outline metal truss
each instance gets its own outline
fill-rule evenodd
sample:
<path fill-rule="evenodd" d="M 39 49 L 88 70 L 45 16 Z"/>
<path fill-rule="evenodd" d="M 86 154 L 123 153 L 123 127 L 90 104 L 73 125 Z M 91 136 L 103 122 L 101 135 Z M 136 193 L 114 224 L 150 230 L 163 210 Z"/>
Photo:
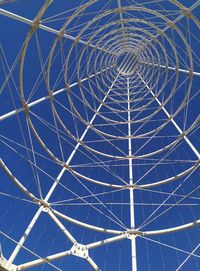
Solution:
<path fill-rule="evenodd" d="M 144 228 L 167 211 L 157 213 L 173 195 L 181 197 L 174 204 L 170 203 L 171 208 L 178 206 L 185 198 L 189 199 L 196 188 L 187 194 L 181 195 L 175 193 L 200 166 L 200 153 L 191 136 L 198 128 L 200 119 L 199 115 L 187 125 L 189 103 L 196 97 L 191 95 L 194 85 L 194 80 L 200 76 L 200 72 L 196 70 L 198 59 L 192 48 L 192 39 L 196 40 L 190 28 L 189 21 L 199 30 L 200 24 L 193 12 L 199 7 L 200 0 L 188 8 L 175 0 L 169 0 L 171 11 L 155 3 L 155 9 L 148 8 L 149 3 L 139 3 L 139 1 L 108 1 L 99 12 L 90 11 L 96 4 L 100 4 L 98 0 L 86 1 L 72 12 L 71 16 L 64 18 L 55 15 L 55 22 L 64 20 L 58 29 L 47 26 L 48 18 L 43 18 L 55 1 L 46 0 L 33 20 L 1 8 L 0 15 L 30 27 L 24 41 L 17 59 L 19 78 L 16 97 L 20 100 L 20 106 L 14 106 L 0 116 L 2 123 L 14 119 L 18 120 L 23 130 L 27 129 L 29 146 L 24 147 L 28 154 L 28 162 L 35 171 L 41 169 L 37 164 L 36 156 L 44 157 L 60 169 L 44 196 L 32 191 L 21 178 L 16 176 L 6 162 L 6 156 L 0 159 L 0 165 L 11 182 L 38 208 L 18 241 L 5 233 L 6 238 L 15 243 L 15 247 L 9 257 L 5 257 L 1 248 L 0 257 L 0 271 L 19 271 L 46 264 L 58 270 L 62 270 L 54 265 L 54 261 L 71 256 L 83 259 L 94 270 L 102 270 L 93 258 L 91 250 L 126 239 L 130 240 L 131 254 L 131 271 L 139 271 L 138 264 L 137 239 L 146 239 L 156 235 L 172 234 L 199 226 L 200 218 L 189 222 L 183 221 L 175 226 L 168 226 L 154 229 Z M 90 195 L 80 196 L 72 189 L 68 189 L 75 198 L 77 204 L 84 203 L 107 218 L 112 226 L 104 227 L 92 221 L 87 222 L 59 210 L 52 198 L 60 186 L 66 189 L 67 185 L 62 183 L 65 173 L 67 181 L 74 179 L 78 181 Z M 39 219 L 43 215 L 48 216 L 70 244 L 69 249 L 41 257 L 26 247 L 26 242 Z M 34 86 L 41 80 L 46 91 L 45 95 L 34 96 L 40 88 L 27 91 L 26 67 L 25 63 L 31 43 L 36 36 L 37 46 L 39 50 L 37 33 L 41 30 L 46 34 L 52 34 L 54 38 L 45 61 L 38 52 L 40 62 L 44 64 Z M 136 192 L 147 192 L 167 184 L 175 184 L 179 179 L 184 181 L 171 192 L 167 194 L 168 198 L 161 201 L 159 205 L 146 217 L 141 225 L 137 225 Z M 127 225 L 92 190 L 89 185 L 121 192 L 128 191 L 128 206 L 130 225 Z M 176 149 L 183 145 L 195 156 L 188 160 L 190 167 L 178 167 L 167 176 L 155 177 L 149 181 L 149 173 L 166 161 L 172 164 L 171 154 L 176 155 Z M 81 242 L 78 236 L 72 234 L 66 223 L 109 236 L 92 242 Z M 7 71 L 0 93 L 4 93 L 9 88 L 14 92 L 15 81 L 14 77 L 15 65 L 10 68 L 7 61 L 3 70 Z M 34 255 L 35 259 L 16 264 L 17 257 L 24 248 Z M 151 162 L 155 164 L 136 178 L 136 164 Z M 54 148 L 53 144 L 46 142 L 40 126 L 44 129 L 44 133 L 52 132 L 59 151 Z M 45 118 L 37 108 L 43 105 L 48 107 L 53 115 L 51 120 Z M 81 171 L 81 167 L 87 164 L 91 167 L 99 167 L 103 173 L 98 176 L 89 170 Z M 113 165 L 118 166 L 118 162 L 128 163 L 124 166 L 127 174 L 120 174 L 112 169 Z M 192 256 L 199 257 L 195 253 L 199 246 L 197 246 L 178 267 L 178 271 Z M 85 11 L 87 16 L 95 14 L 90 20 L 79 25 L 78 17 L 82 17 Z M 60 71 L 55 80 L 54 72 L 57 68 L 56 58 L 61 57 Z M 72 163 L 79 155 L 83 157 L 79 167 Z M 39 177 L 35 173 L 38 192 L 42 191 Z M 168 137 L 163 134 L 170 129 L 174 131 Z M 43 150 L 39 156 L 34 144 Z M 183 93 L 179 102 L 177 98 L 181 88 Z M 86 198 L 91 196 L 96 201 L 91 203 Z M 102 210 L 97 208 L 98 204 L 107 211 L 105 215 Z M 57 204 L 68 203 L 70 199 L 65 199 Z M 178 121 L 178 115 L 184 115 L 182 122 Z M 65 152 L 67 145 L 71 151 L 66 156 Z M 9 146 L 5 138 L 0 137 L 3 143 Z M 164 137 L 168 138 L 165 143 L 158 140 Z M 63 111 L 73 123 L 63 116 Z M 67 32 L 74 28 L 74 35 Z M 185 32 L 184 19 L 188 27 Z M 66 93 L 66 101 L 61 97 Z M 49 20 L 54 20 L 54 15 Z M 117 229 L 112 225 L 118 225 Z M 152 146 L 148 147 L 149 141 Z M 114 2 L 115 6 L 110 5 Z"/>

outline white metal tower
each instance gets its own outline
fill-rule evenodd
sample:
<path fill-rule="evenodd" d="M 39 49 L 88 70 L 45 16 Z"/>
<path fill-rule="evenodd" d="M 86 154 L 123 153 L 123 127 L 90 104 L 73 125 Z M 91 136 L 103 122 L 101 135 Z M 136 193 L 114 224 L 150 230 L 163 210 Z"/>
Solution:
<path fill-rule="evenodd" d="M 199 50 L 199 1 L 187 1 L 112 0 L 56 1 L 50 0 L 34 2 L 0 0 L 0 11 L 2 30 L 0 53 L 0 91 L 1 125 L 0 140 L 1 158 L 0 193 L 1 197 L 0 226 L 0 271 L 34 270 L 94 270 L 111 271 L 200 270 L 199 241 L 199 167 L 200 163 L 199 142 L 200 67 Z"/>

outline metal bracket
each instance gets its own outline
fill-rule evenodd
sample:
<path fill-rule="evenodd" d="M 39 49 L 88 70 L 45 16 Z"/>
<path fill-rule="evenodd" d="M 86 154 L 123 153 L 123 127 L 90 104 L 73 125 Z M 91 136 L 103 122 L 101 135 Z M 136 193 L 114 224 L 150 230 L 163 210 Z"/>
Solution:
<path fill-rule="evenodd" d="M 182 14 L 188 18 L 192 18 L 192 16 L 193 16 L 191 11 L 189 11 L 191 10 L 185 7 L 184 8 L 183 7 L 181 11 L 182 13 Z"/>
<path fill-rule="evenodd" d="M 136 238 L 136 235 L 131 234 L 127 234 L 127 239 L 130 239 L 131 240 Z"/>
<path fill-rule="evenodd" d="M 38 204 L 41 206 L 43 206 L 43 212 L 44 212 L 48 213 L 51 208 L 48 202 L 42 199 L 38 201 Z"/>
<path fill-rule="evenodd" d="M 133 239 L 137 237 L 137 236 L 141 236 L 144 234 L 142 232 L 136 229 L 132 229 L 128 230 L 126 234 L 128 240 L 129 239 Z"/>
<path fill-rule="evenodd" d="M 89 256 L 88 250 L 86 246 L 82 244 L 77 243 L 73 245 L 70 251 L 71 251 L 72 255 L 82 258 L 87 259 Z"/>
<path fill-rule="evenodd" d="M 0 257 L 0 271 L 17 271 L 17 266 L 13 264 L 12 264 L 8 267 L 7 268 L 8 261 L 3 255 L 1 252 Z"/>

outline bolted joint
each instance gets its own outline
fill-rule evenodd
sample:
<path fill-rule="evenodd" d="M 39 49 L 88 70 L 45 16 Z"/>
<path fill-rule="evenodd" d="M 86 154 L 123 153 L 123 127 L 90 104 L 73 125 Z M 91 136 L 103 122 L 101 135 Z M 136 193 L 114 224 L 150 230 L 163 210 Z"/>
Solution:
<path fill-rule="evenodd" d="M 129 185 L 125 185 L 124 188 L 125 189 L 138 189 L 138 185 L 132 184 L 127 184 Z"/>
<path fill-rule="evenodd" d="M 179 67 L 177 65 L 175 68 L 175 73 L 178 74 L 179 72 Z"/>
<path fill-rule="evenodd" d="M 8 261 L 3 255 L 1 251 L 0 256 L 0 271 L 17 271 L 18 269 L 16 265 L 12 264 L 8 264 Z"/>
<path fill-rule="evenodd" d="M 42 199 L 40 201 L 39 199 L 39 204 L 40 206 L 44 206 L 46 208 L 50 208 L 50 206 L 48 202 Z"/>
<path fill-rule="evenodd" d="M 54 101 L 53 100 L 53 96 L 51 90 L 50 92 L 49 90 L 48 95 L 50 102 Z"/>
<path fill-rule="evenodd" d="M 140 231 L 136 229 L 129 229 L 126 234 L 127 234 L 127 238 L 130 239 L 132 239 L 136 237 L 137 236 L 143 236 L 143 232 Z"/>
<path fill-rule="evenodd" d="M 87 123 L 87 127 L 90 128 L 94 127 L 93 126 L 91 123 Z"/>
<path fill-rule="evenodd" d="M 88 81 L 90 80 L 90 76 L 88 74 L 87 77 L 86 77 Z"/>
<path fill-rule="evenodd" d="M 120 13 L 119 14 L 123 13 L 124 9 L 121 7 L 120 7 L 116 9 L 116 13 Z"/>
<path fill-rule="evenodd" d="M 168 67 L 169 68 L 167 64 L 165 66 L 166 71 L 168 71 Z M 158 66 L 160 69 L 160 62 Z"/>
<path fill-rule="evenodd" d="M 51 209 L 49 203 L 46 201 L 42 199 L 38 201 L 38 204 L 43 207 L 43 211 L 48 213 Z"/>
<path fill-rule="evenodd" d="M 193 69 L 191 67 L 189 70 L 189 75 L 190 79 L 192 79 L 194 74 L 193 71 Z"/>
<path fill-rule="evenodd" d="M 78 35 L 74 41 L 74 45 L 77 45 L 75 44 L 79 43 L 81 37 L 79 36 Z"/>
<path fill-rule="evenodd" d="M 167 26 L 170 28 L 174 28 L 174 23 L 171 21 L 167 21 Z"/>
<path fill-rule="evenodd" d="M 70 251 L 72 255 L 82 258 L 87 259 L 89 256 L 88 250 L 87 246 L 83 245 L 84 244 L 75 243 L 72 247 Z"/>
<path fill-rule="evenodd" d="M 186 136 L 186 133 L 184 132 L 182 132 L 178 138 L 181 139 Z"/>
<path fill-rule="evenodd" d="M 67 83 L 65 83 L 65 87 L 67 91 L 70 91 L 70 85 Z"/>
<path fill-rule="evenodd" d="M 25 115 L 28 116 L 29 116 L 29 109 L 28 105 L 24 100 L 23 102 L 23 106 Z"/>
<path fill-rule="evenodd" d="M 68 170 L 70 169 L 70 166 L 68 164 L 64 163 L 62 163 L 62 167 Z"/>
<path fill-rule="evenodd" d="M 60 31 L 57 37 L 58 42 L 60 40 L 61 40 L 65 33 L 65 30 L 64 29 Z"/>
<path fill-rule="evenodd" d="M 186 136 L 186 132 L 182 132 L 181 137 L 185 137 Z"/>
<path fill-rule="evenodd" d="M 88 41 L 85 45 L 85 46 L 87 49 L 90 45 L 91 47 L 91 42 Z"/>
<path fill-rule="evenodd" d="M 160 29 L 159 28 L 158 32 L 160 36 L 164 35 L 164 31 Z"/>
<path fill-rule="evenodd" d="M 40 21 L 37 17 L 33 22 L 31 27 L 30 30 L 29 34 L 31 35 L 32 34 L 38 29 L 40 24 Z"/>
<path fill-rule="evenodd" d="M 83 145 L 83 141 L 79 139 L 78 138 L 77 143 L 80 143 L 78 144 Z"/>
<path fill-rule="evenodd" d="M 188 18 L 192 18 L 193 14 L 192 16 L 192 13 L 188 8 L 184 7 L 181 11 L 184 16 Z"/>

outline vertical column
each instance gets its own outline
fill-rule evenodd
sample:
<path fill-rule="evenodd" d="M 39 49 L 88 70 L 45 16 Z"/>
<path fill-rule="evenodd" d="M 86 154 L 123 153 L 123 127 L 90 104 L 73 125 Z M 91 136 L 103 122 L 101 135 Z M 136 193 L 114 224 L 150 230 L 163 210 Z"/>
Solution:
<path fill-rule="evenodd" d="M 128 109 L 127 107 L 128 115 L 128 153 L 129 157 L 132 156 L 132 151 L 131 132 L 131 117 L 130 110 L 131 112 L 130 97 L 129 78 L 127 78 L 127 99 Z M 134 235 L 131 239 L 131 257 L 132 271 L 137 271 L 137 267 L 136 250 L 136 238 Z M 133 188 L 130 188 L 130 223 L 131 229 L 134 229 L 135 227 L 135 222 L 134 203 L 134 192 Z M 129 182 L 130 186 L 133 185 L 133 175 L 132 158 L 129 158 Z"/>

